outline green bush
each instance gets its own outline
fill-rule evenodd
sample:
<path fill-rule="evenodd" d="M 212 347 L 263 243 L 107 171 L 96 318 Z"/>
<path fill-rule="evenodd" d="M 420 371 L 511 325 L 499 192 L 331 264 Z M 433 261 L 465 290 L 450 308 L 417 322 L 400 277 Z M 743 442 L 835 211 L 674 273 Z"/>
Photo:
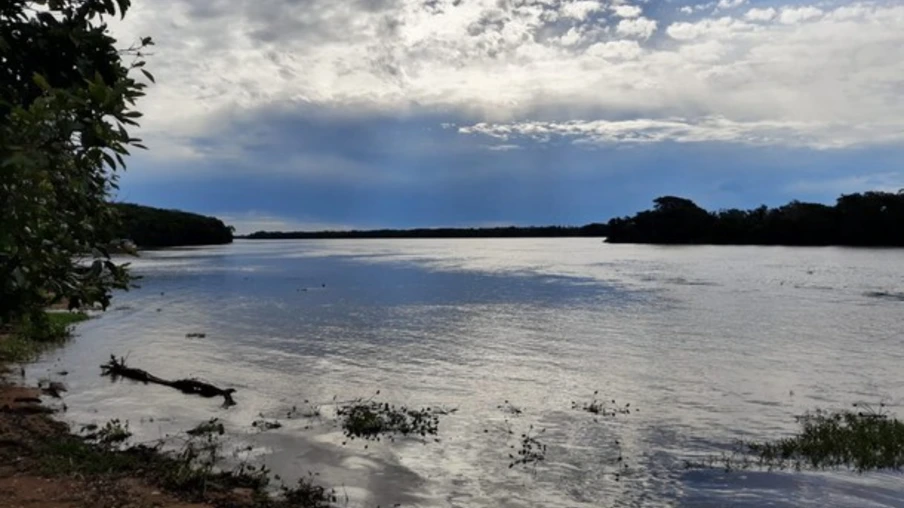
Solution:
<path fill-rule="evenodd" d="M 38 325 L 43 307 L 65 300 L 72 309 L 96 304 L 107 307 L 113 289 L 128 287 L 128 274 L 125 267 L 112 262 L 108 253 L 114 238 L 115 211 L 108 204 L 130 146 L 143 148 L 139 139 L 130 137 L 126 127 L 135 125 L 141 114 L 133 108 L 136 100 L 143 95 L 146 85 L 130 76 L 139 71 L 151 82 L 154 78 L 143 69 L 142 49 L 153 43 L 147 37 L 135 46 L 120 50 L 110 33 L 104 17 L 125 14 L 130 0 L 87 1 L 83 0 L 10 0 L 0 3 L 0 93 L 0 273 L 0 325 Z"/>

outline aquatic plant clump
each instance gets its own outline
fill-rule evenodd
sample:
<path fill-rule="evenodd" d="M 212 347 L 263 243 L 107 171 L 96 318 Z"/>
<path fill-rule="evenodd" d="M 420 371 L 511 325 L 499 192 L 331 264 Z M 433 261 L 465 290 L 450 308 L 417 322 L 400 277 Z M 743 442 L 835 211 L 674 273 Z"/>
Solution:
<path fill-rule="evenodd" d="M 436 435 L 438 431 L 439 416 L 443 411 L 430 408 L 413 409 L 406 407 L 366 400 L 357 399 L 351 403 L 338 408 L 337 413 L 340 418 L 342 427 L 346 436 L 351 439 L 360 438 L 371 440 L 379 440 L 383 436 L 421 436 Z"/>
<path fill-rule="evenodd" d="M 876 470 L 901 470 L 904 465 L 904 422 L 889 416 L 881 403 L 878 409 L 863 405 L 855 405 L 855 410 L 833 411 L 818 410 L 796 417 L 802 429 L 796 436 L 765 443 L 747 443 L 746 447 L 750 453 L 759 459 L 760 465 L 768 468 L 823 469 L 845 467 L 861 472 Z"/>
<path fill-rule="evenodd" d="M 508 467 L 512 468 L 517 465 L 536 465 L 540 462 L 545 461 L 547 446 L 539 440 L 537 434 L 533 433 L 533 428 L 532 424 L 527 433 L 521 434 L 520 439 L 520 448 L 517 452 L 517 456 L 514 454 L 508 454 L 511 461 Z M 544 433 L 546 429 L 541 429 L 538 434 Z"/>
<path fill-rule="evenodd" d="M 591 401 L 580 403 L 572 400 L 572 409 L 587 412 L 596 415 L 606 417 L 613 417 L 619 415 L 630 415 L 632 411 L 630 402 L 622 406 L 612 399 L 611 402 L 597 399 L 598 391 L 594 391 Z"/>
<path fill-rule="evenodd" d="M 252 422 L 252 426 L 259 431 L 263 432 L 263 431 L 279 429 L 283 427 L 282 423 L 276 420 L 269 420 L 265 418 L 263 414 L 259 414 L 259 419 Z"/>

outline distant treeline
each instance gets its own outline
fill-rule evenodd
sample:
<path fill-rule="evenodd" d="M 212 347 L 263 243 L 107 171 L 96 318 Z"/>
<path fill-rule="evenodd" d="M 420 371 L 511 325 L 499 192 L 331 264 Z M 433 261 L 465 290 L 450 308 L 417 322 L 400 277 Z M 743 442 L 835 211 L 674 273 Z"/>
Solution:
<path fill-rule="evenodd" d="M 127 203 L 115 203 L 113 205 L 120 217 L 118 237 L 133 241 L 138 247 L 147 248 L 198 245 L 223 244 L 231 243 L 233 238 L 232 229 L 216 218 L 182 211 L 162 209 Z"/>
<path fill-rule="evenodd" d="M 397 230 L 390 229 L 372 230 L 330 231 L 308 232 L 273 232 L 261 231 L 250 234 L 245 238 L 254 239 L 377 239 L 381 238 L 394 239 L 429 238 L 506 238 L 529 237 L 600 237 L 605 236 L 606 226 L 602 224 L 589 224 L 579 227 L 548 226 L 526 227 L 462 228 L 428 228 Z"/>
<path fill-rule="evenodd" d="M 849 246 L 904 246 L 904 191 L 898 193 L 876 192 L 842 195 L 833 206 L 795 201 L 777 208 L 760 207 L 752 210 L 729 209 L 710 213 L 686 198 L 666 196 L 654 199 L 654 208 L 629 217 L 612 219 L 608 222 L 607 242 L 615 243 L 785 245 L 812 246 L 840 245 Z"/>

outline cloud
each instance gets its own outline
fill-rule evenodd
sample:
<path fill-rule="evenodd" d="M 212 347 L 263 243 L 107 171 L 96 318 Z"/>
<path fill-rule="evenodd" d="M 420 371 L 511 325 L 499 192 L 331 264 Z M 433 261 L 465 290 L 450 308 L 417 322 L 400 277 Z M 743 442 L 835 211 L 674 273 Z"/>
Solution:
<path fill-rule="evenodd" d="M 599 58 L 611 61 L 620 60 L 624 61 L 635 60 L 643 54 L 644 50 L 636 40 L 620 40 L 616 41 L 602 42 L 594 44 L 586 49 L 585 55 L 590 58 Z"/>
<path fill-rule="evenodd" d="M 258 111 L 288 108 L 301 116 L 312 108 L 340 118 L 434 118 L 439 122 L 464 120 L 463 124 L 585 121 L 589 122 L 656 121 L 683 118 L 687 128 L 664 130 L 685 140 L 689 128 L 711 130 L 709 119 L 720 118 L 734 126 L 771 125 L 790 136 L 772 136 L 752 128 L 729 129 L 723 138 L 825 147 L 902 142 L 904 71 L 904 6 L 894 2 L 820 3 L 819 7 L 796 4 L 713 14 L 714 2 L 689 5 L 694 17 L 676 22 L 649 7 L 647 16 L 622 17 L 637 10 L 623 2 L 544 0 L 368 0 L 292 2 L 288 0 L 162 0 L 136 3 L 125 21 L 109 21 L 123 43 L 151 34 L 158 43 L 148 65 L 158 82 L 140 105 L 146 116 L 140 134 L 152 148 L 149 159 L 190 161 L 247 158 L 250 144 L 232 143 L 224 136 L 215 144 L 198 144 L 197 139 L 241 133 L 242 117 Z M 283 146 L 294 149 L 298 142 L 282 135 Z M 324 164 L 299 164 L 310 173 Z"/>
<path fill-rule="evenodd" d="M 706 3 L 693 5 L 688 5 L 682 6 L 678 11 L 682 13 L 688 15 L 698 12 L 713 9 L 717 5 L 716 2 L 710 2 Z"/>
<path fill-rule="evenodd" d="M 676 117 L 661 119 L 644 118 L 618 121 L 605 120 L 557 122 L 526 122 L 503 124 L 481 123 L 458 128 L 460 133 L 470 135 L 481 135 L 508 142 L 526 139 L 545 142 L 556 141 L 591 146 L 614 144 L 638 144 L 664 142 L 691 143 L 727 142 L 758 146 L 780 145 L 818 149 L 843 148 L 871 141 L 879 143 L 892 139 L 898 139 L 899 134 L 883 134 L 884 131 L 901 131 L 904 127 L 904 121 L 873 132 L 850 133 L 845 125 L 828 126 L 820 123 L 795 123 L 768 121 L 735 121 L 722 117 L 683 118 Z"/>
<path fill-rule="evenodd" d="M 719 0 L 716 7 L 720 10 L 727 10 L 736 8 L 746 3 L 748 0 Z"/>
<path fill-rule="evenodd" d="M 568 2 L 563 4 L 560 12 L 562 16 L 569 17 L 578 20 L 585 20 L 591 13 L 600 11 L 604 8 L 600 1 L 592 0 L 579 0 Z"/>
<path fill-rule="evenodd" d="M 616 16 L 624 18 L 633 18 L 638 17 L 642 14 L 642 10 L 640 7 L 632 5 L 615 5 L 611 7 Z"/>
<path fill-rule="evenodd" d="M 790 8 L 783 8 L 779 17 L 779 22 L 786 24 L 795 24 L 812 20 L 819 17 L 823 14 L 823 10 L 810 6 L 804 6 L 806 7 Z"/>
<path fill-rule="evenodd" d="M 642 17 L 630 19 L 624 19 L 619 22 L 616 28 L 616 32 L 620 35 L 628 37 L 636 37 L 642 39 L 648 39 L 655 31 L 657 27 L 657 21 Z"/>
<path fill-rule="evenodd" d="M 512 144 L 499 144 L 497 145 L 492 145 L 487 147 L 488 150 L 495 151 L 503 151 L 520 150 L 524 148 L 520 145 Z"/>
<path fill-rule="evenodd" d="M 766 9 L 754 8 L 748 10 L 744 17 L 747 21 L 754 21 L 765 22 L 773 20 L 777 16 L 777 11 L 773 8 L 764 8 Z"/>
<path fill-rule="evenodd" d="M 726 39 L 745 31 L 753 30 L 756 28 L 738 19 L 725 16 L 727 17 L 707 19 L 700 21 L 691 23 L 687 22 L 680 22 L 674 23 L 667 28 L 668 35 L 672 38 L 681 41 L 692 41 L 699 38 L 722 39 Z"/>

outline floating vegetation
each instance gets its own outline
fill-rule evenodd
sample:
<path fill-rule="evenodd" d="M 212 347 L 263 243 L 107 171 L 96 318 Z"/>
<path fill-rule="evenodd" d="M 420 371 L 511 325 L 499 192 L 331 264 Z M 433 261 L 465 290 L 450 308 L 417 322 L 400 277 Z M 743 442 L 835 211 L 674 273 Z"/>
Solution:
<path fill-rule="evenodd" d="M 535 466 L 546 459 L 546 454 L 547 446 L 538 440 L 538 435 L 544 433 L 546 429 L 542 429 L 535 434 L 533 425 L 532 424 L 527 432 L 520 435 L 520 447 L 516 454 L 509 453 L 510 463 L 508 468 L 512 468 L 518 465 L 531 465 Z M 515 444 L 510 447 L 515 449 Z"/>
<path fill-rule="evenodd" d="M 497 408 L 507 414 L 514 416 L 519 416 L 523 413 L 522 409 L 512 404 L 506 399 L 503 404 L 497 406 Z"/>
<path fill-rule="evenodd" d="M 351 439 L 358 438 L 369 440 L 380 440 L 384 435 L 392 439 L 396 436 L 420 436 L 437 435 L 439 419 L 442 410 L 430 408 L 412 409 L 405 406 L 397 406 L 387 403 L 378 402 L 371 400 L 356 399 L 350 403 L 339 407 L 336 412 L 340 418 L 342 427 L 346 436 Z"/>
<path fill-rule="evenodd" d="M 632 411 L 630 402 L 620 406 L 613 398 L 612 401 L 598 400 L 598 391 L 594 391 L 591 402 L 584 402 L 580 403 L 572 400 L 572 409 L 584 411 L 596 415 L 606 417 L 613 417 L 619 415 L 630 415 Z"/>
<path fill-rule="evenodd" d="M 276 420 L 268 420 L 262 415 L 264 414 L 259 414 L 259 419 L 252 422 L 252 426 L 260 431 L 275 430 L 283 427 L 283 424 Z"/>

